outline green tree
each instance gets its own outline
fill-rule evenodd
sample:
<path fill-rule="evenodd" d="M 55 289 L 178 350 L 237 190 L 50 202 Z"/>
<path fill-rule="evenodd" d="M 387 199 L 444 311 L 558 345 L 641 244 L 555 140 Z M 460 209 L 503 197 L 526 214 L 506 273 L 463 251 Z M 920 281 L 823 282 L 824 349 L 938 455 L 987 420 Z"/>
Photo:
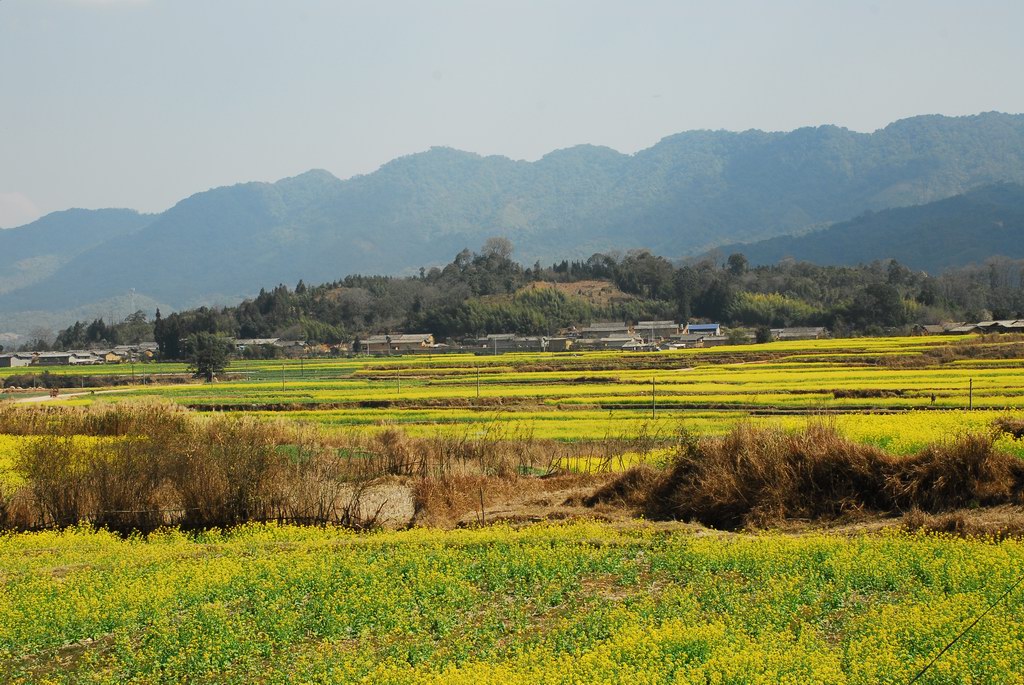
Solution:
<path fill-rule="evenodd" d="M 727 260 L 727 269 L 732 276 L 741 276 L 747 272 L 749 265 L 747 258 L 741 253 L 732 253 Z"/>
<path fill-rule="evenodd" d="M 199 332 L 189 336 L 186 343 L 187 355 L 190 370 L 195 378 L 202 378 L 211 383 L 215 375 L 224 372 L 227 368 L 232 348 L 230 340 L 224 336 L 206 332 Z"/>

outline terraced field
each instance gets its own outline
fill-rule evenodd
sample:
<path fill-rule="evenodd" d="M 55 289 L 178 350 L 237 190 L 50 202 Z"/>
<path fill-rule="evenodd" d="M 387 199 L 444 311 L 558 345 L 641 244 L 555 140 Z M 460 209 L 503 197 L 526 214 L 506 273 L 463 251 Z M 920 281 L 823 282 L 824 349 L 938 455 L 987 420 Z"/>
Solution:
<path fill-rule="evenodd" d="M 963 431 L 986 430 L 997 416 L 1024 410 L 1024 341 L 1008 337 L 982 340 L 954 337 L 848 339 L 782 343 L 654 353 L 577 353 L 480 356 L 463 354 L 233 363 L 229 380 L 211 384 L 160 384 L 161 374 L 182 372 L 181 365 L 137 365 L 154 384 L 82 393 L 59 404 L 83 405 L 99 402 L 120 402 L 156 396 L 200 410 L 236 411 L 316 423 L 340 430 L 378 431 L 396 425 L 415 437 L 451 430 L 484 435 L 494 423 L 537 438 L 563 441 L 672 435 L 683 429 L 701 434 L 723 434 L 739 421 L 799 427 L 824 416 L 850 437 L 905 453 Z M 74 393 L 74 379 L 86 373 L 124 373 L 124 368 L 67 369 L 69 392 Z"/>

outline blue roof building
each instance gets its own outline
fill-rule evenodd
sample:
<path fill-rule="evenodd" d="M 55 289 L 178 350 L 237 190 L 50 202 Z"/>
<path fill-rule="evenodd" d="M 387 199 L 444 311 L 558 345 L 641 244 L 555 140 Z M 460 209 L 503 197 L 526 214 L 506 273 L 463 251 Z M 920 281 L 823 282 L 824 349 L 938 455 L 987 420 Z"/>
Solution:
<path fill-rule="evenodd" d="M 694 334 L 698 333 L 715 336 L 721 335 L 721 326 L 717 323 L 708 323 L 704 324 L 688 324 L 685 333 L 690 334 Z"/>

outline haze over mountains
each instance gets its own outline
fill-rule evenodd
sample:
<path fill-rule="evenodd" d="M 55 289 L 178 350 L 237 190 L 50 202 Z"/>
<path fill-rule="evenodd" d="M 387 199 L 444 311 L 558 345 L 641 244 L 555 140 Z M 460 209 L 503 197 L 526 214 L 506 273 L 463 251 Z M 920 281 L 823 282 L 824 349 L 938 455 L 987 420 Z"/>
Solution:
<path fill-rule="evenodd" d="M 1005 252 L 1021 241 L 1020 188 L 1005 185 L 969 193 L 989 184 L 1024 183 L 1024 115 L 990 113 L 967 117 L 922 116 L 899 121 L 869 135 L 827 125 L 784 133 L 696 131 L 674 135 L 632 156 L 601 147 L 581 146 L 553 152 L 533 163 L 440 148 L 393 160 L 373 173 L 343 181 L 317 170 L 273 183 L 249 183 L 198 193 L 159 215 L 143 215 L 127 210 L 74 210 L 52 214 L 24 227 L 0 231 L 0 334 L 46 319 L 106 315 L 115 302 L 121 316 L 130 291 L 137 306 L 177 308 L 205 303 L 233 303 L 275 283 L 332 281 L 350 273 L 399 273 L 447 261 L 462 248 L 476 249 L 488 236 L 503 235 L 514 241 L 517 259 L 527 263 L 589 257 L 593 252 L 645 248 L 668 257 L 695 255 L 715 246 L 769 240 L 740 248 L 761 262 L 790 254 L 831 264 L 896 256 L 919 268 L 934 269 L 986 258 L 988 249 Z M 911 210 L 881 211 L 942 200 L 967 192 L 964 197 Z M 828 231 L 790 239 L 777 237 L 833 225 Z M 965 232 L 967 226 L 980 236 L 1003 236 L 980 242 Z"/>
<path fill-rule="evenodd" d="M 720 253 L 742 252 L 752 265 L 773 264 L 788 258 L 825 265 L 854 265 L 882 258 L 892 258 L 913 269 L 936 273 L 946 268 L 981 262 L 993 256 L 1024 258 L 1024 185 L 1000 183 L 981 187 L 963 194 L 926 204 L 867 213 L 850 221 L 834 224 L 826 229 L 798 236 L 782 236 L 752 243 L 721 246 Z"/>

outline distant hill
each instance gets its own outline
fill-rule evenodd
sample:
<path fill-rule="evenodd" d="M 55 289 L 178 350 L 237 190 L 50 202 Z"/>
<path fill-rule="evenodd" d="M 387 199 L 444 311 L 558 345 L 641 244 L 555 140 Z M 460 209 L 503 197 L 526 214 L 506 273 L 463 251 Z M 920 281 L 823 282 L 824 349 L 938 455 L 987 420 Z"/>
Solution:
<path fill-rule="evenodd" d="M 373 173 L 342 181 L 321 170 L 273 183 L 250 183 L 202 192 L 153 217 L 125 214 L 123 225 L 113 220 L 80 232 L 89 236 L 70 250 L 29 254 L 41 264 L 27 279 L 24 258 L 0 262 L 0 324 L 12 312 L 86 310 L 95 303 L 123 297 L 133 288 L 139 297 L 177 307 L 236 301 L 276 282 L 326 282 L 350 273 L 400 273 L 448 261 L 462 247 L 477 248 L 489 235 L 507 235 L 516 245 L 516 258 L 526 262 L 589 257 L 593 252 L 645 248 L 669 256 L 693 255 L 716 245 L 759 240 L 826 225 L 872 210 L 927 203 L 996 182 L 1024 183 L 1024 115 L 991 113 L 968 117 L 925 116 L 902 120 L 869 135 L 827 125 L 785 133 L 697 131 L 673 135 L 634 156 L 586 145 L 551 153 L 533 163 L 439 148 L 394 160 Z M 15 231 L 30 235 L 44 225 L 60 235 L 76 235 L 73 213 L 53 215 Z M 40 237 L 41 244 L 63 241 Z"/>
<path fill-rule="evenodd" d="M 125 209 L 86 210 L 73 209 L 53 213 L 23 227 L 0 231 L 0 294 L 16 290 L 46 279 L 76 256 L 107 241 L 136 232 L 153 220 L 152 216 Z"/>
<path fill-rule="evenodd" d="M 892 258 L 912 268 L 935 273 L 947 268 L 983 261 L 992 255 L 1024 259 L 1024 186 L 1017 184 L 993 184 L 964 194 L 922 205 L 867 213 L 853 220 L 833 225 L 827 229 L 798 236 L 783 236 L 753 243 L 722 246 L 721 253 L 742 252 L 752 264 L 773 264 L 786 257 L 825 265 L 850 265 Z"/>

